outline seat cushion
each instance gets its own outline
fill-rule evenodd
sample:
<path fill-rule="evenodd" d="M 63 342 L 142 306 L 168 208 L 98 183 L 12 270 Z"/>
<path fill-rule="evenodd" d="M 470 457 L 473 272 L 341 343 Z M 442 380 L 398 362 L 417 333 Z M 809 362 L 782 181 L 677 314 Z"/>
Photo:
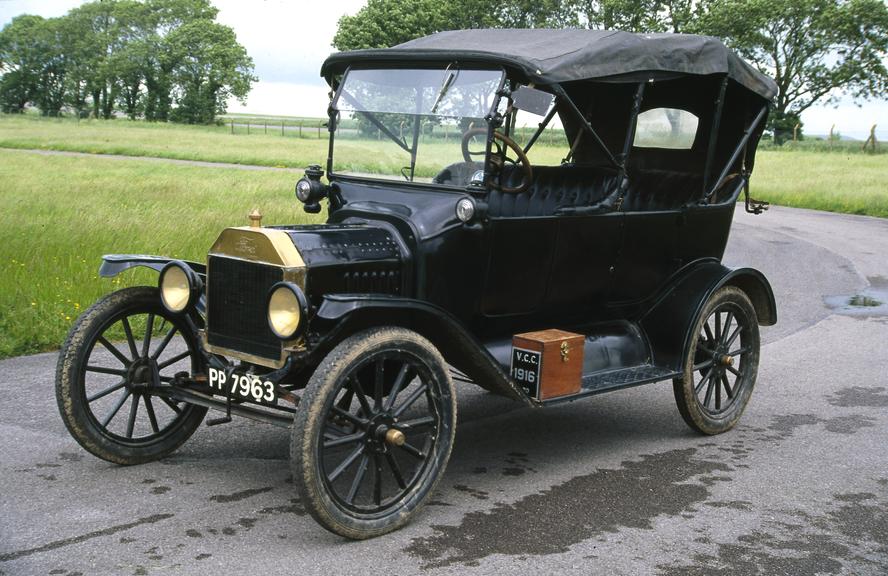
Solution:
<path fill-rule="evenodd" d="M 702 177 L 698 174 L 660 170 L 647 170 L 630 173 L 628 178 L 629 186 L 625 195 L 623 205 L 623 211 L 652 211 L 675 210 L 679 209 L 691 200 L 700 196 L 702 192 Z"/>
<path fill-rule="evenodd" d="M 528 217 L 553 215 L 561 208 L 593 206 L 618 190 L 620 179 L 617 174 L 598 167 L 570 165 L 563 165 L 554 167 L 546 166 L 533 167 L 533 180 L 530 186 L 520 193 L 504 193 L 498 190 L 492 190 L 488 197 L 490 215 L 494 217 Z M 507 166 L 501 177 L 502 185 L 509 187 L 514 187 L 520 184 L 524 175 L 523 171 L 513 166 Z"/>

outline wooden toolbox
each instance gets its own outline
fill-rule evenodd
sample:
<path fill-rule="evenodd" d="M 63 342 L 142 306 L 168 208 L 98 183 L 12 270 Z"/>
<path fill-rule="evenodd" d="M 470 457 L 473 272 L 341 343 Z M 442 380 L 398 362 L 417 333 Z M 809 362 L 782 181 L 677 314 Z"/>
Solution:
<path fill-rule="evenodd" d="M 520 334 L 513 337 L 510 373 L 515 382 L 522 387 L 528 396 L 541 400 L 579 393 L 582 375 L 584 335 L 553 329 L 540 331 Z"/>

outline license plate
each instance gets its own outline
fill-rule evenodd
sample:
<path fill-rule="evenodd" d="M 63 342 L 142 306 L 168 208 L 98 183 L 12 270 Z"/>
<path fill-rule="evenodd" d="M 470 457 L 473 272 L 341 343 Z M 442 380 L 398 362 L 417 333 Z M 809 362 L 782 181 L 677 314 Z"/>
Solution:
<path fill-rule="evenodd" d="M 233 372 L 229 373 L 213 368 L 209 368 L 208 386 L 215 392 L 219 392 L 233 397 L 264 404 L 276 404 L 277 400 L 275 385 L 271 382 L 262 379 L 258 376 Z"/>

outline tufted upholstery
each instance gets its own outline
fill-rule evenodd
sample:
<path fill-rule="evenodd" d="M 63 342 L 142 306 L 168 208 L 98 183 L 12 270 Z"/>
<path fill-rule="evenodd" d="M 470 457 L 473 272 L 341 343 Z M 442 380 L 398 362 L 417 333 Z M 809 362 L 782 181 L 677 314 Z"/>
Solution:
<path fill-rule="evenodd" d="M 629 174 L 629 187 L 624 197 L 623 211 L 638 211 L 678 210 L 692 199 L 699 197 L 702 191 L 702 177 L 696 174 L 659 170 L 642 171 Z"/>
<path fill-rule="evenodd" d="M 516 217 L 551 216 L 560 208 L 593 206 L 618 191 L 620 180 L 617 174 L 594 167 L 571 165 L 564 165 L 555 167 L 537 166 L 533 167 L 533 181 L 527 189 L 519 194 L 504 193 L 493 189 L 488 196 L 489 214 L 496 217 Z M 523 174 L 518 168 L 511 167 L 502 175 L 503 185 L 512 187 L 520 184 Z"/>
<path fill-rule="evenodd" d="M 614 200 L 619 196 L 620 177 L 615 173 L 596 167 L 573 165 L 565 165 L 555 167 L 541 166 L 533 168 L 533 183 L 521 194 L 502 193 L 496 190 L 491 191 L 488 198 L 490 215 L 496 217 L 524 217 L 557 215 L 563 209 L 601 206 L 602 211 L 613 209 Z M 702 177 L 697 174 L 658 170 L 630 173 L 622 207 L 625 212 L 675 210 L 701 195 Z M 503 175 L 504 186 L 516 186 L 520 183 L 523 173 L 512 166 Z"/>

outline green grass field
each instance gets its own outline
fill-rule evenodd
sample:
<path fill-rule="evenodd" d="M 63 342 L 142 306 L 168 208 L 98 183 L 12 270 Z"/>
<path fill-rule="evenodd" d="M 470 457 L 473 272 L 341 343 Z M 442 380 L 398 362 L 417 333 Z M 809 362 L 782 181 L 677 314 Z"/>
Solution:
<path fill-rule="evenodd" d="M 102 253 L 132 253 L 165 254 L 187 259 L 205 260 L 206 251 L 223 227 L 247 224 L 246 214 L 256 206 L 265 214 L 264 223 L 302 223 L 313 221 L 297 206 L 292 190 L 297 174 L 166 165 L 154 162 L 92 158 L 49 157 L 12 151 L 0 151 L 0 208 L 5 226 L 0 227 L 0 357 L 53 349 L 61 343 L 74 318 L 101 295 L 119 287 L 135 283 L 155 284 L 157 276 L 151 272 L 128 272 L 113 280 L 96 276 Z"/>
<path fill-rule="evenodd" d="M 295 202 L 292 191 L 298 173 L 181 166 L 138 160 L 60 157 L 0 150 L 0 209 L 4 215 L 4 226 L 0 230 L 0 357 L 54 349 L 62 341 L 74 318 L 101 295 L 126 284 L 156 282 L 156 275 L 144 271 L 128 272 L 114 281 L 96 277 L 101 254 L 115 252 L 161 254 L 202 261 L 208 248 L 223 226 L 246 224 L 246 214 L 255 206 L 263 211 L 266 223 L 298 223 L 312 221 Z M 237 134 L 232 136 L 226 128 L 159 125 L 122 120 L 83 122 L 0 116 L 0 147 L 48 149 L 299 167 L 326 159 L 326 139 Z M 888 217 L 888 155 L 792 150 L 763 150 L 758 154 L 752 189 L 753 196 L 776 204 Z M 353 166 L 370 172 L 390 168 L 387 154 L 377 154 L 379 143 L 344 141 L 341 153 L 355 159 Z M 546 145 L 534 151 L 533 162 L 557 163 L 565 151 Z M 432 175 L 438 168 L 433 162 L 419 165 L 419 174 Z"/>

